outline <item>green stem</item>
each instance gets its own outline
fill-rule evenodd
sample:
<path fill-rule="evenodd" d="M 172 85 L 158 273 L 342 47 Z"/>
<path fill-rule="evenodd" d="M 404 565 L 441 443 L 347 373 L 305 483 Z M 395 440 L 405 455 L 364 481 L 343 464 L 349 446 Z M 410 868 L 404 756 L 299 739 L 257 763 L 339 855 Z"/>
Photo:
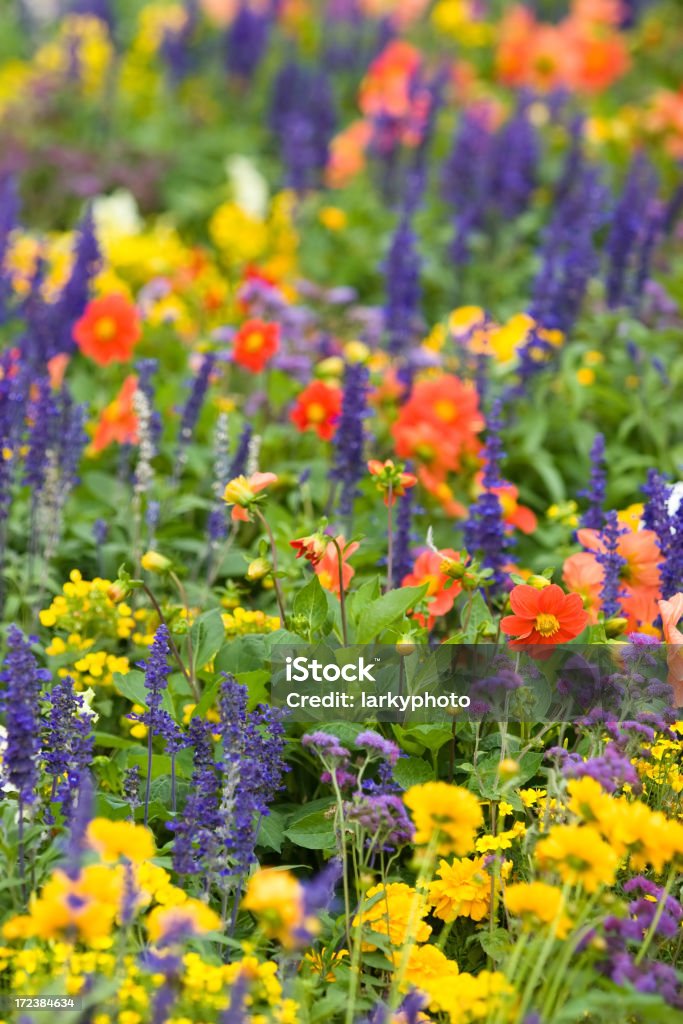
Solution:
<path fill-rule="evenodd" d="M 333 537 L 332 542 L 334 545 L 337 553 L 338 565 L 340 608 L 343 643 L 348 647 L 348 634 L 346 612 L 344 587 L 343 572 L 343 553 L 337 539 Z"/>
<path fill-rule="evenodd" d="M 273 568 L 273 577 L 282 628 L 287 629 L 287 624 L 284 601 L 280 581 L 278 577 L 278 562 L 275 541 L 272 531 L 265 517 L 258 507 L 254 505 L 253 510 L 262 524 L 267 534 L 270 544 Z"/>

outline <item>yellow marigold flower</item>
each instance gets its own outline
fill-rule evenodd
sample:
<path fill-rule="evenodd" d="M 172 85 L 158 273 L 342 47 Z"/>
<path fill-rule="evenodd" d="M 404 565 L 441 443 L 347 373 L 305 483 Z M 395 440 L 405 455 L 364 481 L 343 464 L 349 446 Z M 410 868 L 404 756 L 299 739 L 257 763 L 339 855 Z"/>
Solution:
<path fill-rule="evenodd" d="M 417 915 L 421 898 L 417 891 L 404 883 L 391 883 L 387 885 L 377 885 L 368 890 L 361 908 L 361 914 L 354 917 L 353 927 L 363 926 L 366 930 L 366 940 L 362 947 L 367 950 L 372 950 L 377 948 L 368 932 L 375 932 L 388 936 L 393 946 L 400 947 L 410 938 L 415 942 L 420 943 L 426 942 L 433 929 L 421 919 L 428 913 L 428 907 L 423 905 L 419 920 L 413 920 Z"/>
<path fill-rule="evenodd" d="M 136 864 L 152 858 L 156 851 L 153 835 L 148 828 L 125 821 L 114 821 L 104 818 L 95 818 L 89 824 L 86 832 L 89 845 L 98 852 L 102 860 L 113 863 L 123 856 Z"/>
<path fill-rule="evenodd" d="M 404 802 L 411 812 L 416 831 L 414 837 L 415 845 L 427 845 L 437 835 L 437 852 L 464 855 L 470 852 L 474 845 L 475 834 L 484 822 L 482 812 L 477 797 L 467 789 L 436 781 L 412 787 L 404 794 Z"/>
<path fill-rule="evenodd" d="M 585 822 L 592 823 L 601 821 L 605 816 L 610 806 L 613 802 L 596 780 L 588 776 L 570 780 L 567 787 L 570 800 L 568 805 L 570 811 Z"/>
<path fill-rule="evenodd" d="M 163 943 L 165 935 L 171 932 L 175 935 L 180 933 L 187 936 L 204 934 L 208 932 L 221 930 L 221 919 L 213 910 L 200 900 L 190 898 L 175 906 L 157 906 L 148 915 L 146 919 L 146 927 L 150 940 L 155 943 Z"/>
<path fill-rule="evenodd" d="M 347 214 L 340 208 L 333 206 L 324 206 L 319 212 L 318 216 L 321 224 L 330 231 L 336 232 L 344 229 L 348 222 Z"/>
<path fill-rule="evenodd" d="M 562 892 L 559 888 L 539 881 L 509 885 L 505 890 L 504 899 L 507 910 L 513 915 L 524 919 L 527 926 L 533 929 L 539 922 L 555 925 L 555 932 L 559 938 L 564 938 L 571 927 L 571 920 L 563 913 L 564 903 Z"/>
<path fill-rule="evenodd" d="M 449 862 L 441 860 L 437 873 L 438 879 L 431 883 L 429 889 L 430 901 L 434 908 L 433 915 L 448 923 L 459 917 L 469 917 L 476 921 L 480 921 L 488 915 L 490 906 L 491 878 L 484 865 L 485 857 L 481 856 L 473 859 L 463 858 L 456 858 Z"/>
<path fill-rule="evenodd" d="M 243 908 L 255 914 L 268 934 L 277 939 L 286 946 L 296 945 L 295 930 L 302 927 L 304 923 L 303 889 L 296 877 L 290 871 L 280 871 L 273 868 L 265 868 L 258 871 L 250 878 L 243 902 Z"/>
<path fill-rule="evenodd" d="M 457 963 L 447 958 L 443 952 L 434 945 L 427 944 L 411 947 L 401 986 L 402 991 L 413 987 L 419 989 L 425 995 L 430 1012 L 438 1012 L 442 1009 L 441 997 L 460 972 Z M 398 968 L 402 961 L 402 950 L 397 950 L 392 957 L 395 967 Z"/>
<path fill-rule="evenodd" d="M 449 1014 L 452 1022 L 472 1024 L 476 1021 L 491 1019 L 492 1015 L 498 1015 L 500 1019 L 508 1019 L 504 1008 L 515 998 L 516 993 L 502 972 L 490 972 L 484 969 L 476 976 L 465 972 L 461 973 L 449 980 L 448 986 L 444 988 L 440 1000 L 443 1011 Z"/>
<path fill-rule="evenodd" d="M 609 885 L 613 883 L 618 863 L 617 854 L 601 837 L 597 829 L 589 825 L 564 825 L 553 827 L 548 835 L 539 842 L 536 848 L 536 858 L 541 868 L 556 871 L 564 881 L 574 885 L 581 885 L 589 892 L 594 892 L 601 885 Z"/>

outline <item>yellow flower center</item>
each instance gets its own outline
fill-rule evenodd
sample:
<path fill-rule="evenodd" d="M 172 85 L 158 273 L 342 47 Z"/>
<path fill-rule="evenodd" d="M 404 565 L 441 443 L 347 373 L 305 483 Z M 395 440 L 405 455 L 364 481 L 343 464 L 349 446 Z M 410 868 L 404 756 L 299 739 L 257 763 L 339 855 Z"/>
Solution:
<path fill-rule="evenodd" d="M 555 615 L 547 613 L 541 613 L 536 616 L 535 627 L 538 633 L 544 637 L 550 637 L 554 635 L 559 631 L 560 627 L 559 621 Z"/>
<path fill-rule="evenodd" d="M 327 414 L 325 408 L 319 403 L 312 403 L 308 407 L 307 414 L 309 422 L 314 423 L 322 423 L 326 418 Z"/>
<path fill-rule="evenodd" d="M 257 330 L 249 334 L 245 340 L 245 349 L 249 352 L 256 352 L 263 346 L 264 340 L 263 334 Z"/>
<path fill-rule="evenodd" d="M 446 422 L 452 422 L 456 419 L 458 410 L 456 405 L 451 401 L 443 399 L 436 402 L 434 407 L 436 416 L 440 419 Z"/>
<path fill-rule="evenodd" d="M 116 321 L 111 317 L 102 317 L 97 322 L 94 329 L 95 336 L 100 341 L 106 342 L 112 339 L 116 335 L 117 329 Z"/>

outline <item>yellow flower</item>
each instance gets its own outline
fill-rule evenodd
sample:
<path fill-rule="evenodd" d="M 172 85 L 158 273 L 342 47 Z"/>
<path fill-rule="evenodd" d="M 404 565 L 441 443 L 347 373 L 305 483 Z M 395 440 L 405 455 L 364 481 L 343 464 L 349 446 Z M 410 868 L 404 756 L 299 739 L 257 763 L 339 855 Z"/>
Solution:
<path fill-rule="evenodd" d="M 500 972 L 491 972 L 484 970 L 475 975 L 463 972 L 450 979 L 448 986 L 444 988 L 441 997 L 442 1010 L 450 1015 L 452 1024 L 472 1024 L 476 1021 L 499 1018 L 505 1020 L 509 1019 L 504 1008 L 516 995 L 505 975 Z"/>
<path fill-rule="evenodd" d="M 576 381 L 582 386 L 591 386 L 595 381 L 596 375 L 594 370 L 589 367 L 580 367 L 576 373 Z"/>
<path fill-rule="evenodd" d="M 166 935 L 181 936 L 182 938 L 220 930 L 221 926 L 221 919 L 207 904 L 197 899 L 189 898 L 176 905 L 155 907 L 148 915 L 146 919 L 146 925 L 148 936 L 153 943 L 163 943 Z"/>
<path fill-rule="evenodd" d="M 446 854 L 451 853 L 462 855 L 469 853 L 473 847 L 475 834 L 483 823 L 482 811 L 476 796 L 468 790 L 442 782 L 429 782 L 410 788 L 404 795 L 404 802 L 410 810 L 415 828 L 414 843 L 419 846 L 429 844 L 433 837 L 437 835 L 437 852 Z"/>
<path fill-rule="evenodd" d="M 559 938 L 564 938 L 571 927 L 571 920 L 563 913 L 564 903 L 562 892 L 559 888 L 540 881 L 515 884 L 507 886 L 504 896 L 505 905 L 510 914 L 524 919 L 527 926 L 532 929 L 540 922 L 555 925 L 554 930 Z"/>
<path fill-rule="evenodd" d="M 612 884 L 618 864 L 617 854 L 601 837 L 597 829 L 590 825 L 562 825 L 553 827 L 547 836 L 540 841 L 536 848 L 536 857 L 541 868 L 555 870 L 564 881 L 572 885 L 581 885 L 589 892 L 594 892 L 599 886 Z"/>
<path fill-rule="evenodd" d="M 434 916 L 449 923 L 459 917 L 469 917 L 476 921 L 480 921 L 489 914 L 491 886 L 491 878 L 484 865 L 485 857 L 481 856 L 473 859 L 453 859 L 450 863 L 442 859 L 437 874 L 440 879 L 432 882 L 429 888 L 430 901 L 434 907 Z"/>
<path fill-rule="evenodd" d="M 344 210 L 334 206 L 324 206 L 319 212 L 319 218 L 320 222 L 327 230 L 335 232 L 343 229 L 347 226 L 348 218 Z"/>
<path fill-rule="evenodd" d="M 426 995 L 430 1012 L 439 1012 L 442 1008 L 441 998 L 460 971 L 457 963 L 447 958 L 443 952 L 432 944 L 412 946 L 402 978 L 401 990 L 404 991 L 408 988 L 417 988 Z M 398 968 L 402 962 L 403 955 L 401 950 L 397 950 L 392 957 L 395 967 Z"/>
<path fill-rule="evenodd" d="M 172 567 L 172 561 L 158 552 L 150 550 L 145 553 L 141 559 L 141 566 L 146 571 L 158 573 L 162 573 L 166 572 Z"/>
<path fill-rule="evenodd" d="M 243 908 L 255 914 L 268 934 L 277 939 L 286 946 L 296 945 L 297 941 L 295 930 L 301 928 L 304 923 L 303 889 L 296 877 L 290 871 L 282 871 L 272 868 L 259 869 L 250 879 L 243 902 Z"/>
<path fill-rule="evenodd" d="M 114 821 L 104 818 L 95 818 L 89 823 L 86 834 L 90 846 L 98 852 L 102 860 L 113 863 L 123 856 L 136 864 L 154 857 L 155 845 L 153 836 L 149 828 L 126 821 Z"/>
<path fill-rule="evenodd" d="M 366 930 L 366 940 L 363 945 L 364 950 L 374 950 L 376 946 L 368 932 L 374 932 L 388 936 L 393 946 L 400 947 L 410 938 L 417 943 L 426 942 L 433 929 L 421 919 L 428 913 L 428 907 L 423 904 L 419 920 L 415 920 L 420 909 L 420 894 L 405 883 L 391 883 L 387 885 L 377 885 L 368 890 L 362 905 L 360 916 L 356 915 L 353 921 L 353 927 L 364 926 Z"/>

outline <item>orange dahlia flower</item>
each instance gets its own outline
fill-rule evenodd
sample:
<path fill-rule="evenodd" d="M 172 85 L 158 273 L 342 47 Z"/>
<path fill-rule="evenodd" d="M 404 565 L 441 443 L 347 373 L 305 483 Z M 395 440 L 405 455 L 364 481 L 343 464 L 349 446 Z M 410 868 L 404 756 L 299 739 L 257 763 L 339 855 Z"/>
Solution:
<path fill-rule="evenodd" d="M 267 323 L 258 319 L 252 319 L 245 322 L 236 333 L 233 343 L 233 358 L 234 362 L 254 373 L 261 372 L 279 349 L 280 326 L 275 323 Z"/>
<path fill-rule="evenodd" d="M 135 306 L 121 294 L 115 293 L 90 301 L 83 315 L 75 324 L 73 330 L 73 337 L 81 352 L 99 365 L 103 366 L 113 362 L 126 362 L 131 359 L 135 346 L 141 335 L 140 317 Z"/>
<path fill-rule="evenodd" d="M 90 448 L 93 453 L 98 453 L 115 441 L 121 444 L 136 444 L 138 440 L 138 422 L 133 406 L 133 399 L 137 386 L 137 379 L 136 375 L 130 375 L 126 379 L 117 396 L 103 411 L 95 431 Z"/>
<path fill-rule="evenodd" d="M 330 440 L 335 432 L 337 419 L 341 410 L 342 394 L 340 387 L 330 385 L 322 381 L 312 381 L 297 398 L 295 405 L 290 414 L 290 420 L 301 431 L 314 430 L 322 440 Z"/>
<path fill-rule="evenodd" d="M 510 603 L 514 614 L 503 618 L 500 623 L 502 632 L 515 638 L 510 641 L 511 646 L 565 643 L 579 635 L 588 623 L 589 617 L 583 607 L 580 594 L 566 594 L 556 583 L 540 589 L 524 584 L 514 586 L 510 594 Z"/>
<path fill-rule="evenodd" d="M 414 611 L 413 616 L 424 628 L 431 629 L 437 617 L 446 614 L 453 606 L 455 599 L 461 591 L 461 585 L 453 580 L 441 568 L 447 560 L 460 561 L 460 553 L 452 549 L 444 549 L 437 552 L 428 549 L 419 554 L 414 564 L 412 573 L 405 576 L 402 581 L 402 586 L 418 586 L 428 582 L 428 587 L 425 597 L 427 601 L 428 616 Z"/>

